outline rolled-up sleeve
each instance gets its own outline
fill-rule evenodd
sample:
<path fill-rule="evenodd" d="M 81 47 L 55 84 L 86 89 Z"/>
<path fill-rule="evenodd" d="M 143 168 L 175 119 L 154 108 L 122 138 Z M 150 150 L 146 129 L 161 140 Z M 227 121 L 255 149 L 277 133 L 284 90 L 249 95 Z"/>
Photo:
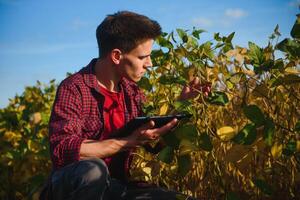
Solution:
<path fill-rule="evenodd" d="M 67 85 L 63 83 L 58 88 L 50 119 L 49 126 L 49 132 L 50 148 L 51 158 L 55 169 L 59 168 L 71 163 L 79 160 L 80 156 L 80 147 L 83 140 L 82 135 L 82 121 L 81 117 L 82 101 L 81 95 L 79 91 L 75 85 Z"/>

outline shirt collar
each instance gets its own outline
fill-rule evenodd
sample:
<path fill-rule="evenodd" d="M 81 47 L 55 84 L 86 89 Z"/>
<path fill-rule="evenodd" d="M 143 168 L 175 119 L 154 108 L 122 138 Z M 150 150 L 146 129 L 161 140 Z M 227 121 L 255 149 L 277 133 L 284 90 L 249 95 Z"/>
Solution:
<path fill-rule="evenodd" d="M 85 83 L 88 87 L 96 89 L 98 92 L 98 84 L 97 79 L 95 73 L 94 67 L 97 61 L 97 58 L 93 58 L 88 65 L 82 69 L 84 80 Z M 124 90 L 128 91 L 129 95 L 134 96 L 136 95 L 138 90 L 139 90 L 137 83 L 136 83 L 133 81 L 129 80 L 124 77 L 120 79 L 120 82 L 121 90 L 126 89 Z"/>
<path fill-rule="evenodd" d="M 86 85 L 92 88 L 97 88 L 97 79 L 95 73 L 94 67 L 96 63 L 97 59 L 95 58 L 93 59 L 92 59 L 90 63 L 85 67 L 82 70 L 84 81 Z"/>

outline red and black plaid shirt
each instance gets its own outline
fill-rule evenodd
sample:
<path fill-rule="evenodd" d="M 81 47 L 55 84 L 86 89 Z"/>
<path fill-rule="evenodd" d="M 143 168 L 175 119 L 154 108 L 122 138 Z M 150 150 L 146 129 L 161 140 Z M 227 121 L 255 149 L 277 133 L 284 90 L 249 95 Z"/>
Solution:
<path fill-rule="evenodd" d="M 68 164 L 78 161 L 80 148 L 82 141 L 86 139 L 90 139 L 99 140 L 104 128 L 103 107 L 104 98 L 100 91 L 94 71 L 94 67 L 97 59 L 93 59 L 89 64 L 78 72 L 65 79 L 59 86 L 57 92 L 51 115 L 49 126 L 50 142 L 50 151 L 54 169 L 58 169 Z M 120 85 L 124 93 L 125 107 L 125 122 L 127 122 L 133 118 L 142 114 L 141 105 L 145 98 L 143 94 L 135 83 L 124 78 L 120 81 Z M 130 152 L 121 152 L 113 156 L 116 163 L 112 163 L 112 167 L 111 171 L 116 178 L 124 179 L 130 163 Z M 120 169 L 120 161 L 121 163 L 123 169 Z"/>

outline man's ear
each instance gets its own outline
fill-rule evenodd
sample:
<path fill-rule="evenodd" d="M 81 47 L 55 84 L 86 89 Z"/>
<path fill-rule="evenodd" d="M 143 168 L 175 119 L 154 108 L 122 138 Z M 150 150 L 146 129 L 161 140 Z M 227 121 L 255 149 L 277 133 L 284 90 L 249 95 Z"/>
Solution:
<path fill-rule="evenodd" d="M 120 64 L 122 57 L 122 53 L 120 49 L 113 49 L 111 52 L 110 57 L 111 55 L 111 61 L 112 59 L 113 63 L 118 65 L 119 64 Z"/>

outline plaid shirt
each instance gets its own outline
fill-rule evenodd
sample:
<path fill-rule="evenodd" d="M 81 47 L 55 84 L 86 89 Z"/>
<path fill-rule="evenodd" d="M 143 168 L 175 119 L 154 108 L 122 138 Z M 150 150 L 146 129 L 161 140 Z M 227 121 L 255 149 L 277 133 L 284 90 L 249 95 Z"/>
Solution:
<path fill-rule="evenodd" d="M 99 140 L 104 128 L 103 107 L 104 98 L 100 91 L 94 71 L 94 66 L 97 59 L 93 59 L 89 64 L 78 72 L 65 79 L 59 86 L 57 92 L 50 119 L 49 127 L 50 141 L 50 151 L 54 169 L 55 170 L 79 160 L 79 154 L 81 143 L 86 139 Z M 127 122 L 133 118 L 142 114 L 141 104 L 146 99 L 135 83 L 124 78 L 120 80 L 120 85 L 124 93 L 125 105 L 125 122 Z M 112 171 L 117 178 L 124 179 L 128 171 L 131 160 L 131 151 L 117 153 L 113 156 Z M 125 170 L 120 170 L 120 161 L 123 166 Z"/>

